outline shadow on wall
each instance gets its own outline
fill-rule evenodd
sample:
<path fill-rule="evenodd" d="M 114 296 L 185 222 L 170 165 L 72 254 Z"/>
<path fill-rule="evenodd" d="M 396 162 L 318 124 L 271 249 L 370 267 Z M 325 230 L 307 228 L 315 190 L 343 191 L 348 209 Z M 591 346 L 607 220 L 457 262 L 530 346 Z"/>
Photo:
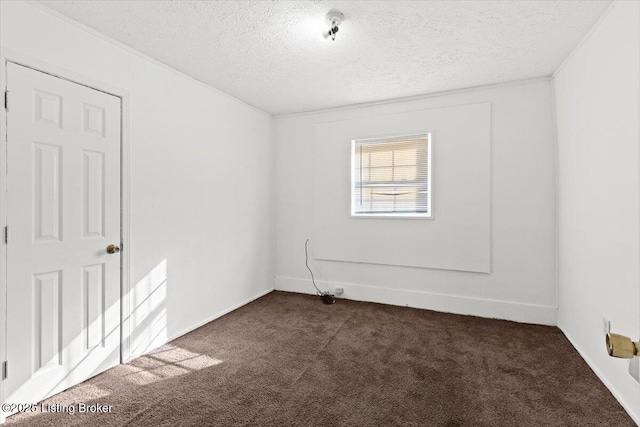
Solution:
<path fill-rule="evenodd" d="M 131 304 L 131 312 L 130 317 L 131 325 L 130 350 L 132 355 L 141 355 L 165 343 L 168 337 L 167 328 L 167 309 L 166 305 L 167 289 L 167 260 L 166 258 L 158 264 L 134 286 L 129 297 Z"/>

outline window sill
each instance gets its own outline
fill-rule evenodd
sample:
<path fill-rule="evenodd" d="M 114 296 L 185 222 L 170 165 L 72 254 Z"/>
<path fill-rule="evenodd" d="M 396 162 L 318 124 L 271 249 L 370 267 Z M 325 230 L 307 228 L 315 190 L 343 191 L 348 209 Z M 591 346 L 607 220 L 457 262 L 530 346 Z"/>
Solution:
<path fill-rule="evenodd" d="M 428 215 L 406 214 L 351 214 L 350 217 L 356 219 L 406 219 L 429 220 L 433 220 L 436 218 L 432 215 Z"/>

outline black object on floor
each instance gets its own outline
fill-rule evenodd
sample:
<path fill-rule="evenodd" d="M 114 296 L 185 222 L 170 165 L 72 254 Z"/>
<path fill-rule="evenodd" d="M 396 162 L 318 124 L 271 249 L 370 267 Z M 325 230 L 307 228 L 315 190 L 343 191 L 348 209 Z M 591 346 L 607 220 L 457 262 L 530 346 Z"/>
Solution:
<path fill-rule="evenodd" d="M 321 294 L 320 297 L 323 303 L 328 305 L 336 303 L 333 295 L 329 294 Z"/>

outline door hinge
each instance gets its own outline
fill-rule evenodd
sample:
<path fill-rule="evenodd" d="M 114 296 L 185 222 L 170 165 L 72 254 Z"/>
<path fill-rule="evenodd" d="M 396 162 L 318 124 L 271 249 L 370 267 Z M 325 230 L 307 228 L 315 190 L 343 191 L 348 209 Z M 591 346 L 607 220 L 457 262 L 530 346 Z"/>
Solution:
<path fill-rule="evenodd" d="M 4 107 L 8 112 L 8 101 L 9 91 L 7 90 L 5 90 L 4 97 Z"/>
<path fill-rule="evenodd" d="M 4 243 L 7 244 L 8 244 L 8 226 L 5 226 L 4 231 Z"/>
<path fill-rule="evenodd" d="M 2 364 L 2 378 L 3 380 L 7 378 L 8 376 L 8 361 L 4 361 Z"/>

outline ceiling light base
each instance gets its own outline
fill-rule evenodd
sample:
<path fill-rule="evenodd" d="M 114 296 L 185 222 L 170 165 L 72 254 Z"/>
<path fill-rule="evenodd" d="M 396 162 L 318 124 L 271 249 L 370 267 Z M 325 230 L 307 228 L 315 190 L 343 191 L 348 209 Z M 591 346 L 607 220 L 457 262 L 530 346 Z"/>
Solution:
<path fill-rule="evenodd" d="M 330 11 L 326 16 L 325 18 L 327 23 L 331 28 L 335 26 L 339 26 L 344 20 L 344 16 L 341 12 L 337 11 Z"/>

